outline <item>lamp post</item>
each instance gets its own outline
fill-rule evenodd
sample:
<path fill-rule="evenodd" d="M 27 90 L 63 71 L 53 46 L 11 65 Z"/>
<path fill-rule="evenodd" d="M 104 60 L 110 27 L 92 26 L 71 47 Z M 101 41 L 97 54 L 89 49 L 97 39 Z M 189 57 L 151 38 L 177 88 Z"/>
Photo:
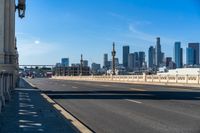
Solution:
<path fill-rule="evenodd" d="M 16 6 L 16 10 L 18 10 L 18 14 L 21 19 L 25 17 L 26 3 L 25 5 L 26 1 L 27 0 L 18 0 L 18 5 Z"/>
<path fill-rule="evenodd" d="M 112 75 L 113 75 L 117 74 L 115 72 L 115 58 L 116 54 L 115 47 L 115 43 L 113 41 L 113 49 L 111 53 L 112 53 Z"/>
<path fill-rule="evenodd" d="M 83 55 L 81 54 L 80 67 L 80 76 L 84 75 L 83 74 Z"/>

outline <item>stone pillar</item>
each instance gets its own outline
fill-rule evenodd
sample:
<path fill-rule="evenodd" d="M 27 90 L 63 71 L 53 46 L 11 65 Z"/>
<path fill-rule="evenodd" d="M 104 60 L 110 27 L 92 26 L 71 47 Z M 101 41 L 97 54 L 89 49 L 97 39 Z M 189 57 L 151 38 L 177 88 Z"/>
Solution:
<path fill-rule="evenodd" d="M 0 64 L 14 64 L 13 56 L 15 56 L 15 0 L 0 0 L 0 56 Z"/>
<path fill-rule="evenodd" d="M 5 22 L 4 18 L 5 20 L 5 0 L 0 0 L 0 64 L 4 64 L 5 62 L 5 57 L 4 59 L 5 55 L 5 47 L 4 49 L 5 42 L 4 44 L 5 40 L 5 31 L 4 33 L 5 29 L 5 26 L 4 28 Z"/>
<path fill-rule="evenodd" d="M 1 78 L 1 84 L 0 93 L 1 91 L 0 98 L 0 102 L 1 104 L 5 104 L 4 102 L 9 100 L 10 98 L 10 91 L 15 87 L 16 79 L 15 77 L 17 76 L 18 72 L 17 73 L 18 69 L 16 62 L 17 62 L 16 59 L 17 53 L 16 55 L 15 38 L 15 0 L 0 0 L 0 73 L 2 73 Z M 14 79 L 10 79 L 11 74 L 13 78 Z"/>

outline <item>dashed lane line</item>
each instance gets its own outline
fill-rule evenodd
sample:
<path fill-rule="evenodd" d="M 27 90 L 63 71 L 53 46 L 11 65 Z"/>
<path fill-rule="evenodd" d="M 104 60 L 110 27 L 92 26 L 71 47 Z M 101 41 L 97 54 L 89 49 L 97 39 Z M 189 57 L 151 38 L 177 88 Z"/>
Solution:
<path fill-rule="evenodd" d="M 130 88 L 130 90 L 135 91 L 146 91 L 148 90 L 134 88 Z"/>
<path fill-rule="evenodd" d="M 110 87 L 110 85 L 101 85 L 99 86 L 106 87 Z"/>
<path fill-rule="evenodd" d="M 72 87 L 73 89 L 77 89 L 79 87 L 73 86 Z"/>
<path fill-rule="evenodd" d="M 125 99 L 126 101 L 133 102 L 138 104 L 142 104 L 142 102 L 134 100 L 129 99 Z"/>

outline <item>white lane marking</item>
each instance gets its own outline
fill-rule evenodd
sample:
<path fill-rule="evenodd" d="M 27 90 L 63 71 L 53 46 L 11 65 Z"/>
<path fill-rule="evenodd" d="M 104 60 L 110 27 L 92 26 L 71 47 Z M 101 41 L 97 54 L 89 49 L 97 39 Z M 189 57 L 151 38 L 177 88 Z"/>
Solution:
<path fill-rule="evenodd" d="M 111 85 L 99 85 L 105 87 L 109 87 Z"/>
<path fill-rule="evenodd" d="M 79 87 L 73 86 L 71 87 L 75 89 Z"/>
<path fill-rule="evenodd" d="M 62 86 L 67 86 L 64 84 L 62 84 Z"/>
<path fill-rule="evenodd" d="M 194 92 L 199 92 L 199 90 L 191 89 L 185 89 L 179 88 L 175 88 L 172 90 L 181 91 Z"/>
<path fill-rule="evenodd" d="M 134 100 L 126 99 L 125 98 L 126 101 L 133 102 L 139 104 L 143 103 L 142 102 Z"/>
<path fill-rule="evenodd" d="M 148 90 L 134 88 L 130 88 L 130 90 L 135 91 L 146 91 Z"/>

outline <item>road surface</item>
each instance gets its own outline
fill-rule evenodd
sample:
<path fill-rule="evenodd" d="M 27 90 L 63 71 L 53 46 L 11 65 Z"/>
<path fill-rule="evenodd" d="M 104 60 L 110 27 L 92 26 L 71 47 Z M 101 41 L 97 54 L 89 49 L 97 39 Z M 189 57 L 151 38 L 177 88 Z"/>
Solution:
<path fill-rule="evenodd" d="M 113 83 L 95 82 L 83 81 L 68 81 L 64 80 L 42 79 L 27 79 L 35 85 L 63 107 L 95 132 L 100 133 L 200 133 L 200 90 L 192 88 L 149 85 L 139 85 L 133 84 Z"/>

